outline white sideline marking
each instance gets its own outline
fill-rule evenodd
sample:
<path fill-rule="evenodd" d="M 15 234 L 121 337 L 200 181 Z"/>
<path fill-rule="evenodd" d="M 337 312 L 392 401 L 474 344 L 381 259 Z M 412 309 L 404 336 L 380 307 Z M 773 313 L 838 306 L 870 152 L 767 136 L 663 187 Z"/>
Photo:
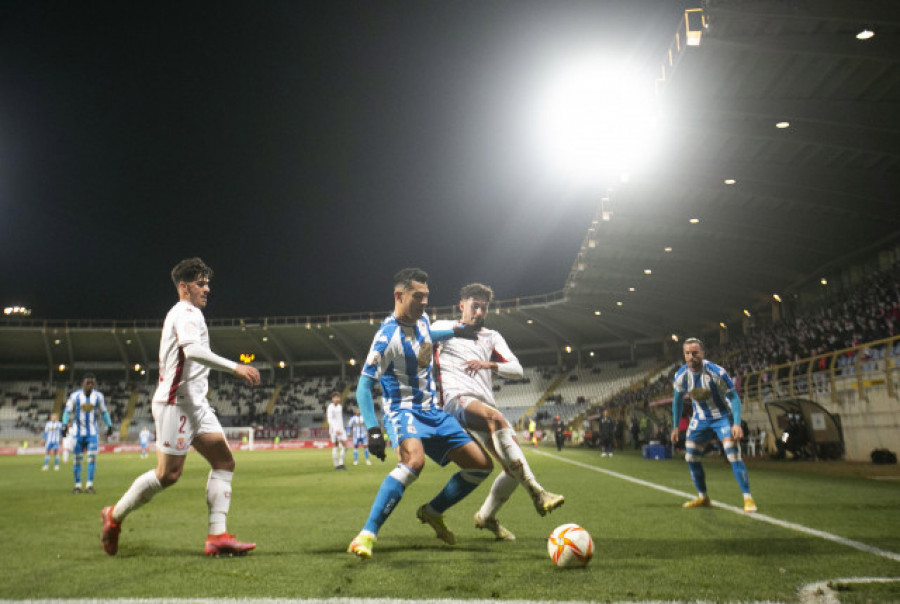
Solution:
<path fill-rule="evenodd" d="M 836 584 L 884 583 L 899 582 L 900 578 L 866 577 L 852 577 L 827 580 L 812 583 L 802 586 L 799 591 L 799 596 L 801 604 L 839 604 L 840 600 L 836 592 L 829 587 L 829 584 Z"/>
<path fill-rule="evenodd" d="M 781 520 L 759 513 L 745 513 L 743 509 L 713 500 L 713 506 L 743 515 L 754 520 L 765 522 L 798 532 L 814 536 L 859 550 L 868 553 L 900 562 L 900 554 L 879 548 L 860 542 L 798 524 Z M 694 499 L 695 495 L 653 483 L 599 467 L 572 460 L 550 453 L 532 450 L 532 452 L 587 469 L 605 474 L 643 486 L 689 499 Z"/>
<path fill-rule="evenodd" d="M 151 599 L 136 598 L 132 599 L 68 599 L 0 600 L 0 604 L 46 603 L 61 604 L 169 604 L 173 603 L 184 604 L 395 604 L 496 604 L 500 601 L 504 604 L 547 604 L 548 601 L 521 600 L 473 599 L 428 599 L 364 598 L 293 599 L 275 598 L 247 598 L 243 599 L 209 598 L 155 598 Z M 644 600 L 646 601 L 620 602 L 617 604 L 673 604 L 673 600 Z M 741 604 L 779 604 L 778 602 L 768 601 L 745 602 Z M 565 604 L 595 604 L 595 602 L 581 601 L 565 601 Z M 710 601 L 696 601 L 692 600 L 690 604 L 715 604 Z"/>

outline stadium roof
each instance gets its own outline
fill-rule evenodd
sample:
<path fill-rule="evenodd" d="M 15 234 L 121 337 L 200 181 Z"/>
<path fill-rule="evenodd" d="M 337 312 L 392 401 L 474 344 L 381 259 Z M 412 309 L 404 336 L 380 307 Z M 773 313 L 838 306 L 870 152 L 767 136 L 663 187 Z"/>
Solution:
<path fill-rule="evenodd" d="M 840 281 L 843 270 L 896 245 L 900 231 L 900 215 L 894 207 L 900 180 L 900 14 L 894 0 L 786 2 L 759 0 L 706 0 L 701 12 L 689 12 L 661 65 L 660 102 L 672 132 L 653 175 L 614 188 L 598 206 L 563 291 L 496 303 L 489 324 L 501 331 L 522 358 L 555 359 L 569 345 L 576 354 L 596 350 L 624 357 L 638 346 L 659 352 L 670 335 L 707 334 L 740 319 L 742 310 L 765 307 L 776 293 L 786 297 L 824 278 Z M 7 319 L 0 329 L 0 365 L 6 375 L 15 370 L 47 370 L 62 364 L 87 368 L 153 367 L 161 322 L 39 321 Z M 352 315 L 221 320 L 210 323 L 213 349 L 233 358 L 244 352 L 269 365 L 332 371 L 364 357 L 374 331 L 386 310 Z M 856 37 L 864 29 L 875 33 L 868 40 Z M 434 309 L 438 317 L 450 315 L 451 309 Z"/>

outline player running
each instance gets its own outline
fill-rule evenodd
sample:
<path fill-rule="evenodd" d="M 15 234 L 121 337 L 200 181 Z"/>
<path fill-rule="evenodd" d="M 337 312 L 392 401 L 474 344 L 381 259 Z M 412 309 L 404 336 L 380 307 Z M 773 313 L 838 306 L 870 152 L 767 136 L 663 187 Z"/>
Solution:
<path fill-rule="evenodd" d="M 493 373 L 505 378 L 517 379 L 523 377 L 523 368 L 499 332 L 483 327 L 478 330 L 476 340 L 453 338 L 440 343 L 437 352 L 438 380 L 444 410 L 455 418 L 500 462 L 504 471 L 496 478 L 482 507 L 475 515 L 475 526 L 492 532 L 499 540 L 514 540 L 515 536 L 497 521 L 496 513 L 520 483 L 527 489 L 538 513 L 542 516 L 564 504 L 564 497 L 547 491 L 537 482 L 516 439 L 515 431 L 497 407 L 493 396 L 492 379 Z M 475 326 L 483 323 L 493 297 L 493 290 L 485 284 L 473 283 L 461 288 L 459 305 L 462 323 Z M 434 321 L 433 330 L 451 329 L 455 322 L 446 320 Z"/>
<path fill-rule="evenodd" d="M 59 451 L 61 439 L 62 423 L 59 421 L 57 413 L 51 413 L 50 418 L 46 423 L 42 435 L 45 445 L 45 451 L 44 464 L 41 471 L 48 471 L 51 454 L 53 454 L 55 462 L 54 467 L 55 472 L 59 470 Z"/>
<path fill-rule="evenodd" d="M 353 449 L 353 466 L 358 465 L 358 452 L 361 448 L 364 452 L 366 465 L 372 465 L 370 460 L 366 427 L 362 419 L 360 411 L 358 407 L 348 423 L 347 430 L 351 440 Z"/>
<path fill-rule="evenodd" d="M 73 431 L 75 440 L 73 469 L 74 481 L 73 494 L 82 493 L 82 465 L 85 452 L 87 453 L 87 479 L 83 490 L 90 495 L 96 493 L 93 486 L 96 470 L 96 463 L 98 451 L 98 410 L 107 427 L 107 436 L 111 435 L 113 430 L 112 425 L 103 394 L 95 389 L 95 375 L 86 373 L 83 378 L 82 388 L 74 391 L 68 398 L 61 422 L 65 428 L 68 424 L 70 413 L 74 421 L 69 431 Z"/>
<path fill-rule="evenodd" d="M 706 490 L 705 474 L 701 462 L 702 446 L 716 436 L 721 442 L 735 477 L 743 494 L 745 512 L 757 512 L 757 507 L 751 495 L 747 470 L 741 456 L 738 444 L 744 435 L 741 425 L 741 401 L 727 372 L 721 367 L 704 359 L 705 353 L 703 344 L 698 338 L 689 338 L 683 342 L 683 352 L 686 363 L 677 371 L 674 379 L 673 414 L 673 427 L 670 438 L 673 443 L 678 443 L 678 427 L 686 392 L 691 395 L 693 413 L 685 438 L 685 460 L 688 464 L 691 477 L 699 497 L 684 504 L 684 508 L 707 507 L 712 505 Z"/>
<path fill-rule="evenodd" d="M 210 349 L 208 329 L 201 310 L 206 307 L 212 270 L 199 257 L 180 261 L 170 273 L 180 299 L 166 316 L 162 330 L 159 355 L 160 363 L 159 385 L 152 399 L 152 414 L 156 423 L 157 467 L 139 476 L 115 505 L 104 507 L 101 513 L 103 522 L 101 540 L 107 555 L 117 554 L 121 524 L 127 515 L 151 500 L 160 491 L 176 483 L 181 476 L 189 448 L 193 446 L 209 463 L 211 467 L 206 488 L 208 511 L 208 536 L 205 543 L 205 555 L 242 554 L 255 548 L 255 544 L 242 542 L 226 531 L 226 518 L 230 508 L 235 461 L 220 424 L 207 399 L 209 370 L 214 369 L 231 373 L 254 386 L 261 382 L 258 370 L 248 365 L 239 364 L 214 354 Z"/>
<path fill-rule="evenodd" d="M 428 300 L 427 274 L 420 269 L 403 269 L 394 276 L 394 312 L 384 320 L 375 336 L 362 371 L 356 393 L 359 407 L 369 434 L 369 450 L 382 461 L 386 459 L 384 439 L 375 413 L 372 388 L 378 378 L 382 386 L 385 429 L 397 453 L 399 463 L 383 480 L 363 529 L 351 542 L 348 551 L 361 558 L 370 558 L 378 530 L 400 501 L 406 488 L 418 478 L 424 466 L 426 455 L 442 467 L 452 461 L 460 467 L 436 497 L 416 510 L 417 519 L 432 526 L 439 538 L 451 545 L 455 543 L 455 537 L 444 524 L 443 513 L 477 487 L 490 474 L 492 461 L 459 423 L 436 404 L 432 375 L 433 341 L 454 336 L 473 337 L 474 330 L 471 326 L 459 325 L 443 332 L 432 331 L 425 310 Z"/>
<path fill-rule="evenodd" d="M 344 427 L 343 411 L 341 403 L 341 394 L 336 391 L 331 394 L 331 402 L 327 405 L 326 414 L 330 438 L 332 445 L 332 459 L 335 470 L 346 470 L 344 463 L 347 436 Z"/>
<path fill-rule="evenodd" d="M 152 435 L 149 429 L 146 425 L 143 425 L 139 433 L 138 439 L 140 446 L 140 455 L 142 459 L 146 458 L 148 454 L 148 450 L 150 442 L 152 439 Z"/>

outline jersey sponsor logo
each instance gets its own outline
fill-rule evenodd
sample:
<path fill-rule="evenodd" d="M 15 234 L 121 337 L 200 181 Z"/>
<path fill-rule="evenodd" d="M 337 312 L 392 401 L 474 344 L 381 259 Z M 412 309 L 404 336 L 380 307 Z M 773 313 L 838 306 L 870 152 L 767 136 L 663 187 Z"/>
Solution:
<path fill-rule="evenodd" d="M 696 387 L 690 390 L 690 395 L 692 399 L 701 402 L 709 400 L 711 396 L 711 391 L 707 389 L 700 387 Z"/>
<path fill-rule="evenodd" d="M 382 334 L 380 336 L 376 338 L 375 342 L 381 342 L 388 343 L 389 341 L 386 335 Z"/>
<path fill-rule="evenodd" d="M 417 356 L 417 363 L 420 368 L 427 368 L 430 364 L 432 360 L 432 354 L 433 350 L 431 342 L 424 341 L 421 346 Z"/>
<path fill-rule="evenodd" d="M 88 412 L 93 411 L 94 407 L 95 407 L 92 403 L 88 402 L 83 403 L 81 406 L 82 411 Z"/>

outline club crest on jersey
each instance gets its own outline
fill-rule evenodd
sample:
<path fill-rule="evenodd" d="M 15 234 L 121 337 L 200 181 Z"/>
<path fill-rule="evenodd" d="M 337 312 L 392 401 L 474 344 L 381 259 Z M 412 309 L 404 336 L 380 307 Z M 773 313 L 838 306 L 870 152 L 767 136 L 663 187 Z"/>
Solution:
<path fill-rule="evenodd" d="M 690 395 L 693 400 L 702 402 L 708 400 L 711 396 L 711 391 L 705 388 L 700 387 L 696 387 L 690 390 Z"/>
<path fill-rule="evenodd" d="M 423 341 L 420 347 L 417 357 L 417 363 L 419 368 L 427 368 L 432 361 L 433 351 L 432 343 L 427 341 Z"/>

